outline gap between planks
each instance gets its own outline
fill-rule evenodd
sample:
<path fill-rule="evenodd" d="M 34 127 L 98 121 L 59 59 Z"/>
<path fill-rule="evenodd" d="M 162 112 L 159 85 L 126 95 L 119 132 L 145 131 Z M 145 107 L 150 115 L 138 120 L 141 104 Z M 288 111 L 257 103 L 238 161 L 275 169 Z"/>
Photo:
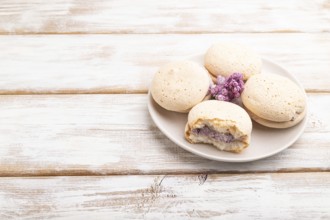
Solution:
<path fill-rule="evenodd" d="M 99 172 L 95 173 L 85 170 L 80 172 L 80 171 L 75 172 L 71 170 L 68 171 L 62 170 L 58 172 L 54 171 L 46 172 L 43 173 L 42 171 L 35 174 L 30 173 L 26 174 L 2 175 L 0 173 L 0 178 L 10 177 L 14 178 L 27 177 L 61 177 L 70 176 L 93 177 L 120 176 L 145 176 L 168 175 L 174 176 L 187 175 L 221 175 L 223 174 L 228 175 L 247 174 L 245 175 L 252 174 L 274 174 L 278 173 L 282 174 L 299 173 L 330 173 L 330 169 L 308 168 L 303 168 L 301 169 L 282 169 L 274 171 L 215 171 L 214 172 L 210 171 L 201 172 L 201 170 L 196 171 L 196 172 L 180 170 L 174 172 L 172 171 L 152 172 L 144 173 L 139 170 L 131 170 L 134 172 L 115 172 L 100 174 Z"/>
<path fill-rule="evenodd" d="M 27 90 L 7 91 L 8 90 L 2 91 L 0 89 L 0 95 L 75 95 L 73 94 L 82 95 L 95 95 L 114 94 L 146 94 L 149 92 L 145 90 L 128 90 L 130 91 L 122 90 L 116 90 L 112 89 L 108 88 L 110 89 L 100 90 L 95 89 L 91 90 L 66 90 L 46 91 L 31 91 Z"/>
<path fill-rule="evenodd" d="M 304 31 L 284 30 L 278 30 L 274 31 L 252 31 L 240 32 L 234 31 L 230 32 L 230 31 L 225 32 L 217 31 L 198 31 L 182 32 L 178 31 L 174 32 L 165 32 L 161 33 L 155 32 L 156 33 L 144 32 L 129 32 L 125 31 L 111 32 L 93 32 L 89 33 L 83 32 L 69 32 L 65 33 L 57 32 L 34 32 L 28 33 L 30 32 L 24 33 L 4 33 L 0 32 L 0 36 L 39 36 L 44 35 L 49 36 L 53 35 L 57 36 L 64 35 L 62 36 L 69 35 L 81 35 L 85 36 L 92 35 L 131 35 L 135 36 L 144 35 L 150 36 L 175 35 L 210 35 L 214 34 L 225 35 L 253 34 L 257 35 L 268 34 L 280 34 L 284 35 L 288 34 L 326 34 L 330 33 L 330 30 L 320 31 L 315 32 L 311 31 Z"/>
<path fill-rule="evenodd" d="M 306 34 L 329 33 L 330 33 L 330 30 L 316 31 L 301 31 L 282 29 L 284 30 L 264 31 L 244 31 L 240 32 L 234 31 L 179 31 L 157 32 L 145 32 L 123 31 L 101 32 L 93 32 L 89 33 L 83 32 L 63 32 L 65 33 L 57 32 L 33 32 L 17 33 L 13 33 L 7 32 L 9 33 L 0 32 L 0 37 L 1 35 L 6 36 L 11 35 L 15 36 L 34 35 L 168 35 L 177 34 L 184 35 L 199 34 L 197 35 L 206 34 L 273 34 Z"/>
<path fill-rule="evenodd" d="M 97 95 L 116 94 L 146 94 L 149 92 L 145 90 L 128 90 L 130 91 L 122 90 L 111 90 L 113 89 L 105 90 L 94 90 L 94 89 L 90 91 L 88 90 L 68 90 L 48 91 L 28 91 L 24 90 L 10 91 L 1 91 L 0 89 L 0 95 L 52 95 Z M 307 89 L 305 91 L 306 93 L 317 94 L 326 94 L 330 93 L 330 89 L 328 90 Z"/>

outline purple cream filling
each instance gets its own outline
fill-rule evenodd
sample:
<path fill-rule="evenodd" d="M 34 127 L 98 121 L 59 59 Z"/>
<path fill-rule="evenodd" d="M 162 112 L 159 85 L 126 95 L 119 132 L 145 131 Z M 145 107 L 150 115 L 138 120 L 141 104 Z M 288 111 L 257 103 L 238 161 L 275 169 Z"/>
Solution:
<path fill-rule="evenodd" d="M 233 142 L 235 138 L 229 133 L 222 133 L 215 131 L 211 129 L 207 126 L 205 126 L 201 128 L 193 129 L 192 132 L 193 134 L 198 135 L 205 136 L 217 140 L 215 141 L 219 141 L 227 143 Z"/>

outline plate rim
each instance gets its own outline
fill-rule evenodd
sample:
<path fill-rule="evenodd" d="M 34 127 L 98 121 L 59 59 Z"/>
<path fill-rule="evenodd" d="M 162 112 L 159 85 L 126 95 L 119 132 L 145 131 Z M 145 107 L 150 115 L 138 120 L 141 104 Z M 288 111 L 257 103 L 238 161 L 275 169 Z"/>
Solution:
<path fill-rule="evenodd" d="M 160 123 L 157 118 L 151 105 L 153 100 L 152 96 L 149 88 L 148 95 L 148 110 L 151 117 L 153 121 L 156 125 L 159 130 L 168 138 L 177 145 L 183 149 L 191 153 L 199 156 L 205 158 L 216 161 L 235 163 L 241 163 L 254 161 L 259 160 L 270 157 L 277 154 L 293 145 L 299 138 L 303 133 L 306 127 L 308 120 L 307 121 L 308 111 L 308 98 L 304 88 L 297 78 L 281 65 L 275 62 L 268 58 L 262 57 L 262 62 L 267 62 L 280 68 L 286 72 L 301 89 L 303 89 L 306 100 L 306 115 L 304 119 L 298 124 L 303 123 L 302 128 L 294 137 L 291 141 L 284 145 L 282 147 L 268 153 L 261 155 L 244 159 L 240 158 L 229 158 L 218 156 L 213 156 L 196 150 L 181 144 L 174 138 L 170 135 L 168 131 L 158 124 L 162 124 Z M 198 54 L 190 57 L 200 56 L 202 54 Z"/>

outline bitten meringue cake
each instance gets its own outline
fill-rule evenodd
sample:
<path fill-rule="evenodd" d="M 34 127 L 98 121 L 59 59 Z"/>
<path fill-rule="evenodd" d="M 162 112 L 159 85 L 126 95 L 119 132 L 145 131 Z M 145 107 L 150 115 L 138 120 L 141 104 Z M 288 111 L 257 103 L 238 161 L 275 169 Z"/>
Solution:
<path fill-rule="evenodd" d="M 205 143 L 213 145 L 220 150 L 238 153 L 240 152 L 249 145 L 251 137 L 252 126 L 252 122 L 248 114 L 244 109 L 237 105 L 229 102 L 213 100 L 209 100 L 200 103 L 191 109 L 188 115 L 188 122 L 185 129 L 185 138 L 191 143 Z"/>

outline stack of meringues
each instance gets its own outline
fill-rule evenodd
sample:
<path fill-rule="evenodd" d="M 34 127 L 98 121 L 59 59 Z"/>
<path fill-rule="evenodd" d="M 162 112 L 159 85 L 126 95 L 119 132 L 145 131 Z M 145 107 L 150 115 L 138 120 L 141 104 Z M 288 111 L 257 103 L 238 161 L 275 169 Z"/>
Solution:
<path fill-rule="evenodd" d="M 267 127 L 276 128 L 286 128 L 291 127 L 299 123 L 306 116 L 306 97 L 305 93 L 301 88 L 288 78 L 274 74 L 262 74 L 262 60 L 253 50 L 246 46 L 237 43 L 229 42 L 221 42 L 211 46 L 206 53 L 204 59 L 204 67 L 197 64 L 191 61 L 182 61 L 172 62 L 161 67 L 154 77 L 152 83 L 150 90 L 153 98 L 161 107 L 170 111 L 185 113 L 189 112 L 186 126 L 184 134 L 186 139 L 191 143 L 206 143 L 211 144 L 220 150 L 239 153 L 250 144 L 252 128 L 252 123 L 251 118 L 258 123 Z M 241 97 L 243 108 L 236 104 L 229 102 L 214 100 L 210 100 L 209 88 L 212 83 L 219 76 L 227 77 L 234 73 L 241 73 L 245 82 L 245 87 Z"/>

